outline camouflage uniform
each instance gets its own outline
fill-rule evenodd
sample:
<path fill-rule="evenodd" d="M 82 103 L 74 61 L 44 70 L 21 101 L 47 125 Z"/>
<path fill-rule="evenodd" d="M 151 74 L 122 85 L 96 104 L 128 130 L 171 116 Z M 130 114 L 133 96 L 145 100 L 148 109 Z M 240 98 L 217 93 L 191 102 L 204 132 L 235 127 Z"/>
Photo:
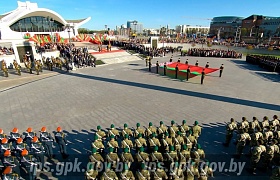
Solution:
<path fill-rule="evenodd" d="M 163 162 L 163 157 L 161 153 L 159 151 L 158 153 L 158 148 L 156 145 L 154 148 L 154 153 L 153 151 L 150 155 L 150 158 L 152 162 Z"/>
<path fill-rule="evenodd" d="M 148 162 L 149 160 L 149 154 L 148 154 L 144 152 L 144 148 L 142 146 L 140 149 L 140 152 L 137 152 L 135 155 L 135 159 L 138 163 L 143 162 Z"/>
<path fill-rule="evenodd" d="M 203 129 L 199 126 L 197 121 L 195 121 L 195 123 L 193 127 L 192 128 L 193 135 L 197 140 L 198 138 L 201 134 L 201 129 Z"/>
<path fill-rule="evenodd" d="M 152 137 L 153 132 L 155 135 L 157 133 L 157 129 L 154 127 L 153 126 L 153 125 L 150 121 L 149 126 L 150 127 L 146 128 L 145 133 L 145 135 L 148 139 L 151 135 Z"/>
<path fill-rule="evenodd" d="M 169 133 L 171 138 L 175 138 L 176 136 L 176 132 L 178 131 L 178 127 L 175 125 L 175 121 L 173 119 L 171 122 L 171 126 L 169 128 Z"/>
<path fill-rule="evenodd" d="M 187 134 L 188 131 L 189 133 L 189 129 L 190 129 L 188 125 L 186 124 L 186 120 L 184 120 L 183 119 L 182 124 L 179 128 L 179 129 L 182 133 L 182 136 L 186 136 Z"/>
<path fill-rule="evenodd" d="M 133 134 L 131 130 L 131 129 L 128 128 L 127 124 L 124 124 L 124 128 L 121 133 L 123 138 L 127 133 L 128 136 L 132 136 Z"/>
<path fill-rule="evenodd" d="M 163 141 L 161 142 L 163 151 L 168 151 L 170 146 L 173 146 L 173 142 L 171 138 L 169 138 L 169 134 L 167 133 L 165 133 L 165 138 L 161 140 Z"/>
<path fill-rule="evenodd" d="M 136 129 L 134 129 L 134 134 L 133 132 L 134 136 L 133 134 L 134 138 L 136 138 L 140 135 L 138 134 L 142 134 L 142 136 L 145 132 L 144 129 L 140 127 L 140 123 L 137 123 L 136 125 Z"/>
<path fill-rule="evenodd" d="M 116 168 L 117 162 L 120 161 L 119 156 L 118 158 L 118 154 L 113 152 L 113 148 L 111 146 L 109 149 L 109 153 L 107 154 L 105 159 L 107 160 L 105 161 L 112 164 L 112 168 Z"/>
<path fill-rule="evenodd" d="M 157 133 L 159 138 L 163 138 L 165 133 L 167 132 L 167 126 L 164 125 L 162 121 L 160 121 L 160 125 L 157 129 Z"/>
<path fill-rule="evenodd" d="M 238 137 L 236 149 L 237 158 L 240 157 L 245 146 L 247 141 L 250 141 L 251 139 L 250 135 L 242 130 Z"/>
<path fill-rule="evenodd" d="M 106 137 L 106 133 L 105 132 L 101 130 L 101 126 L 97 126 L 97 132 L 95 133 L 97 137 L 98 136 L 99 139 L 104 139 Z"/>
<path fill-rule="evenodd" d="M 146 141 L 143 137 L 142 139 L 142 134 L 139 134 L 138 137 L 138 139 L 135 139 L 135 145 L 136 149 L 138 149 L 142 147 L 146 147 L 147 145 Z"/>
<path fill-rule="evenodd" d="M 229 144 L 233 136 L 233 133 L 235 129 L 236 131 L 237 127 L 236 123 L 235 123 L 233 118 L 231 118 L 231 121 L 228 125 L 227 123 L 226 132 L 226 139 L 224 144 L 222 145 L 227 146 L 229 146 Z"/>

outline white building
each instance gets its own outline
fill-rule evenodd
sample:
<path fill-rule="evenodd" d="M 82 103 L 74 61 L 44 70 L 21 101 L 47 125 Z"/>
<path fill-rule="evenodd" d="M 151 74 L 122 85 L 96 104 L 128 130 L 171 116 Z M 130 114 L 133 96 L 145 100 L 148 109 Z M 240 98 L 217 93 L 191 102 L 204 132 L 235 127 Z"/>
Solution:
<path fill-rule="evenodd" d="M 208 33 L 210 29 L 210 27 L 201 26 L 197 26 L 183 25 L 179 25 L 175 27 L 176 32 L 179 33 L 188 35 L 197 34 L 208 34 Z"/>
<path fill-rule="evenodd" d="M 42 34 L 45 35 L 47 34 L 52 35 L 52 33 L 58 33 L 61 37 L 66 38 L 71 37 L 71 38 L 78 34 L 78 28 L 82 25 L 87 22 L 92 18 L 89 17 L 84 19 L 76 20 L 66 20 L 60 15 L 58 13 L 46 8 L 39 8 L 37 3 L 32 3 L 28 1 L 24 2 L 18 1 L 18 7 L 14 10 L 4 14 L 0 16 L 0 23 L 1 39 L 4 40 L 23 39 L 27 32 L 31 37 L 35 34 L 38 35 Z"/>

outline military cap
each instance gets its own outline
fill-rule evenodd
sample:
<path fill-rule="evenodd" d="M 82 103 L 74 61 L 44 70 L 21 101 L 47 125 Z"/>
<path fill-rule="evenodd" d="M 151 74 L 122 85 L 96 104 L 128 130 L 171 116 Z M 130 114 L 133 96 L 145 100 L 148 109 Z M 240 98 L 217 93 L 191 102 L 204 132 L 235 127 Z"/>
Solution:
<path fill-rule="evenodd" d="M 141 169 L 144 169 L 145 167 L 145 163 L 141 163 Z"/>
<path fill-rule="evenodd" d="M 97 149 L 96 148 L 92 148 L 92 153 L 96 153 L 97 151 Z"/>
<path fill-rule="evenodd" d="M 173 120 L 172 119 L 171 124 L 175 124 L 175 121 Z"/>
<path fill-rule="evenodd" d="M 149 126 L 153 126 L 152 122 L 149 122 Z"/>
<path fill-rule="evenodd" d="M 185 144 L 184 143 L 182 147 L 184 151 L 185 150 L 187 149 L 187 145 Z"/>
<path fill-rule="evenodd" d="M 181 132 L 179 131 L 177 131 L 177 135 L 181 135 Z"/>
<path fill-rule="evenodd" d="M 185 124 L 186 124 L 186 120 L 183 120 L 182 123 Z"/>
<path fill-rule="evenodd" d="M 129 126 L 125 123 L 124 126 L 126 128 Z"/>
<path fill-rule="evenodd" d="M 198 125 L 199 124 L 198 121 L 194 121 L 196 122 L 193 124 Z"/>
<path fill-rule="evenodd" d="M 124 168 L 126 170 L 130 169 L 129 168 L 127 163 L 125 163 Z"/>
<path fill-rule="evenodd" d="M 174 163 L 175 167 L 179 167 L 179 163 L 177 162 Z"/>
<path fill-rule="evenodd" d="M 154 151 L 158 151 L 158 146 L 155 146 L 154 149 Z"/>
<path fill-rule="evenodd" d="M 97 126 L 97 129 L 100 130 L 101 128 L 101 126 Z"/>
<path fill-rule="evenodd" d="M 197 144 L 197 149 L 201 149 L 201 145 L 199 144 Z"/>
<path fill-rule="evenodd" d="M 231 118 L 230 121 L 233 122 L 235 121 L 234 118 Z"/>
<path fill-rule="evenodd" d="M 94 137 L 94 140 L 98 140 L 98 136 L 96 134 Z"/>
<path fill-rule="evenodd" d="M 136 126 L 139 127 L 140 127 L 140 123 L 137 123 Z"/>
<path fill-rule="evenodd" d="M 268 120 L 268 117 L 266 116 L 265 115 L 263 119 L 265 120 Z"/>
<path fill-rule="evenodd" d="M 144 147 L 140 147 L 140 152 L 143 152 L 144 151 Z"/>
<path fill-rule="evenodd" d="M 154 133 L 152 133 L 152 137 L 156 137 L 156 134 Z"/>
<path fill-rule="evenodd" d="M 113 152 L 114 150 L 114 148 L 110 147 L 109 150 L 109 152 Z"/>
<path fill-rule="evenodd" d="M 114 135 L 112 135 L 111 134 L 110 139 L 113 139 L 114 137 Z"/>
<path fill-rule="evenodd" d="M 245 119 L 246 121 L 246 117 L 242 117 L 243 122 Z"/>
<path fill-rule="evenodd" d="M 138 138 L 142 137 L 142 134 L 140 132 L 138 135 Z"/>
<path fill-rule="evenodd" d="M 164 124 L 163 121 L 160 121 L 160 125 Z"/>
<path fill-rule="evenodd" d="M 209 164 L 209 161 L 206 161 L 206 166 L 209 166 L 210 162 Z"/>
<path fill-rule="evenodd" d="M 174 151 L 174 146 L 170 146 L 170 151 Z"/>
<path fill-rule="evenodd" d="M 111 124 L 111 128 L 114 128 L 114 124 Z"/>
<path fill-rule="evenodd" d="M 165 136 L 169 136 L 169 133 L 167 132 L 165 132 Z"/>
<path fill-rule="evenodd" d="M 107 165 L 107 169 L 110 169 L 111 167 L 111 163 L 108 163 Z"/>
<path fill-rule="evenodd" d="M 124 152 L 127 153 L 128 152 L 128 148 L 126 148 L 128 147 L 124 148 Z"/>
<path fill-rule="evenodd" d="M 189 130 L 189 134 L 193 135 L 191 134 L 193 134 L 192 130 Z"/>
<path fill-rule="evenodd" d="M 128 138 L 128 134 L 126 134 L 125 133 L 124 138 Z"/>

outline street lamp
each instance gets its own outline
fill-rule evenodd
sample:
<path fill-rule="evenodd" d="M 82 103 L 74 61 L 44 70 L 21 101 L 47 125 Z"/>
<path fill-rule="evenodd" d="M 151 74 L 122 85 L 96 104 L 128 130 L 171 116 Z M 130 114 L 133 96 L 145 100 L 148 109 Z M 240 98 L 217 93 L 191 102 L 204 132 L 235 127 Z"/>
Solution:
<path fill-rule="evenodd" d="M 70 57 L 69 61 L 71 62 L 72 66 L 72 70 L 76 70 L 74 63 L 72 59 L 72 49 L 71 42 L 70 33 L 72 28 L 74 34 L 74 26 L 69 25 L 71 24 L 65 24 L 67 25 L 63 26 L 66 31 L 67 29 L 69 39 L 70 51 Z"/>

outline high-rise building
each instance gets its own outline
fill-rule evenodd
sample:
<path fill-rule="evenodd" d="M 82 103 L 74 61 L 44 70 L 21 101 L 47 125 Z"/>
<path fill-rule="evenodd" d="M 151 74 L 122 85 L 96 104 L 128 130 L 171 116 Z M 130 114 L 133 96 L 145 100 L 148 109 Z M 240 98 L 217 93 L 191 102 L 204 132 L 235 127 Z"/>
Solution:
<path fill-rule="evenodd" d="M 138 22 L 139 21 L 127 21 L 127 28 L 131 28 L 132 33 L 133 32 L 136 32 L 138 34 L 143 34 L 143 24 Z"/>

